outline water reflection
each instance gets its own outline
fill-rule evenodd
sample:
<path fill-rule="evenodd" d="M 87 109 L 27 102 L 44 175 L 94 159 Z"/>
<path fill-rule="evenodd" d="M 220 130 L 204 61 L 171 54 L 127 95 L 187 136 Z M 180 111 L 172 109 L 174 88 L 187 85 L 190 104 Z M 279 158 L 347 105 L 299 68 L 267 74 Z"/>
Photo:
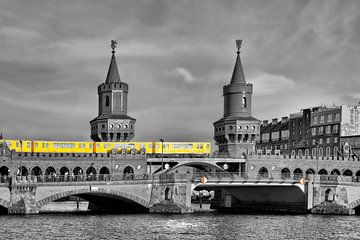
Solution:
<path fill-rule="evenodd" d="M 204 213 L 202 214 L 174 215 L 127 214 L 123 215 L 49 215 L 27 216 L 0 216 L 0 225 L 1 239 L 207 239 L 326 239 L 360 239 L 358 231 L 360 227 L 360 216 L 347 216 L 291 215 L 246 215 L 230 214 Z"/>

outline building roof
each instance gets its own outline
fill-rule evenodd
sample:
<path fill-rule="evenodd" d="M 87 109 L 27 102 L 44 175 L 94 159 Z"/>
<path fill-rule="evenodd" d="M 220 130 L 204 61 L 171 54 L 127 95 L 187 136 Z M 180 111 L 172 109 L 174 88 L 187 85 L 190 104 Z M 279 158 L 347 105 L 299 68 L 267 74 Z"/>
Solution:
<path fill-rule="evenodd" d="M 112 51 L 112 55 L 109 67 L 108 72 L 105 83 L 116 82 L 121 82 L 119 72 L 117 66 L 115 55 L 115 51 Z"/>
<path fill-rule="evenodd" d="M 246 84 L 245 78 L 244 75 L 243 68 L 241 62 L 240 55 L 240 51 L 238 51 L 237 54 L 237 56 L 234 68 L 233 73 L 230 84 L 237 83 L 241 83 Z"/>
<path fill-rule="evenodd" d="M 226 116 L 228 117 L 224 117 L 214 123 L 214 124 L 225 121 L 234 121 L 238 120 L 243 121 L 256 121 L 260 122 L 261 121 L 255 118 L 250 116 L 251 117 L 247 117 L 233 116 Z"/>
<path fill-rule="evenodd" d="M 102 115 L 101 115 L 97 117 L 90 121 L 91 122 L 95 121 L 96 120 L 113 119 L 118 119 L 116 120 L 121 119 L 119 120 L 124 119 L 128 119 L 136 121 L 136 119 L 124 114 L 104 114 Z"/>

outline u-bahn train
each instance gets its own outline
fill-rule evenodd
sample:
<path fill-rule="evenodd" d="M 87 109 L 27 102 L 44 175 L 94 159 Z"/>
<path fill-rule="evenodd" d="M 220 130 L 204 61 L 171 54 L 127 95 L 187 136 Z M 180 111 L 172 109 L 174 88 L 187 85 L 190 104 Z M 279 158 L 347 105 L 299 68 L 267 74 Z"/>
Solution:
<path fill-rule="evenodd" d="M 211 146 L 209 142 L 135 142 L 81 142 L 59 141 L 43 141 L 21 140 L 9 140 L 0 140 L 0 144 L 5 141 L 10 150 L 14 150 L 16 152 L 39 153 L 109 153 L 116 149 L 120 153 L 126 150 L 127 153 L 135 152 L 136 153 L 140 153 L 144 152 L 148 155 L 159 156 L 160 154 L 172 156 L 194 155 L 199 156 L 208 156 L 211 152 Z"/>

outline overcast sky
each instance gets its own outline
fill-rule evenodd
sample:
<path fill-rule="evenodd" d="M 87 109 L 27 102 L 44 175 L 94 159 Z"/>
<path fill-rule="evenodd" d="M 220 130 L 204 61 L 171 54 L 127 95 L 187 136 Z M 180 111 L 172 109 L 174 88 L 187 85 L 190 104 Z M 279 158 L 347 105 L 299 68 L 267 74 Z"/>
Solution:
<path fill-rule="evenodd" d="M 128 114 L 137 119 L 135 140 L 142 141 L 164 139 L 174 141 L 212 141 L 213 123 L 221 118 L 223 113 L 222 86 L 230 82 L 236 56 L 235 39 L 243 39 L 243 45 L 241 55 L 246 81 L 254 84 L 253 105 L 253 116 L 261 120 L 285 116 L 304 108 L 324 104 L 356 104 L 360 98 L 360 1 L 308 1 L 298 0 L 260 1 L 162 0 L 128 1 L 111 0 L 64 1 L 28 1 L 0 0 L 0 129 L 6 138 L 58 140 L 90 140 L 89 121 L 97 116 L 97 86 L 105 81 L 111 54 L 110 40 L 115 39 L 118 43 L 116 56 L 121 80 L 129 84 L 129 97 Z"/>

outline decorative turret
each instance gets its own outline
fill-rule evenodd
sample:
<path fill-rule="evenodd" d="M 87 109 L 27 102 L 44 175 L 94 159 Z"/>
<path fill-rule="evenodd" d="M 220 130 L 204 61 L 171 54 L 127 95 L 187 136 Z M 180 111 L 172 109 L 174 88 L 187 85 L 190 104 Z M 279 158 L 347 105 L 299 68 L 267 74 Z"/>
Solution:
<path fill-rule="evenodd" d="M 98 86 L 98 94 L 99 98 L 98 107 L 98 117 L 90 121 L 91 129 L 91 138 L 95 141 L 130 141 L 134 136 L 135 124 L 136 120 L 133 118 L 127 115 L 127 106 L 128 84 L 121 82 L 115 56 L 115 50 L 117 42 L 113 40 L 111 42 L 112 54 L 107 76 L 105 82 Z"/>
<path fill-rule="evenodd" d="M 255 152 L 255 143 L 259 136 L 260 126 L 260 121 L 251 116 L 251 98 L 253 90 L 253 85 L 246 83 L 240 57 L 240 51 L 242 40 L 236 40 L 237 52 L 236 60 L 230 84 L 223 86 L 224 108 L 223 118 L 214 123 L 215 133 L 214 139 L 219 147 L 219 155 L 234 157 L 244 157 L 248 154 Z"/>

